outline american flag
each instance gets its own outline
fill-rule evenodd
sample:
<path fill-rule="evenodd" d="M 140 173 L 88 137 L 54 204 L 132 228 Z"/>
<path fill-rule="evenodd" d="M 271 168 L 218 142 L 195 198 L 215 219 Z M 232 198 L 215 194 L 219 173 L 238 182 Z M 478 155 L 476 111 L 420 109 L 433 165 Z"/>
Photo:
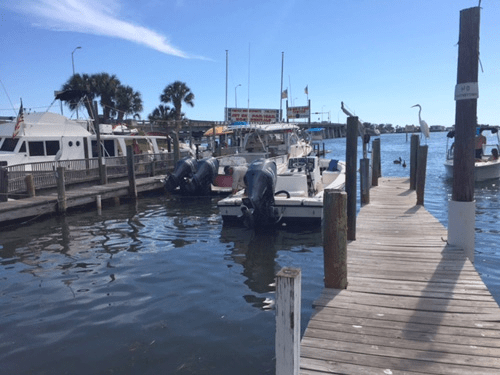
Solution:
<path fill-rule="evenodd" d="M 21 103 L 16 123 L 12 137 L 13 138 L 15 138 L 19 133 L 21 126 L 24 121 L 23 106 L 22 101 L 21 99 Z"/>

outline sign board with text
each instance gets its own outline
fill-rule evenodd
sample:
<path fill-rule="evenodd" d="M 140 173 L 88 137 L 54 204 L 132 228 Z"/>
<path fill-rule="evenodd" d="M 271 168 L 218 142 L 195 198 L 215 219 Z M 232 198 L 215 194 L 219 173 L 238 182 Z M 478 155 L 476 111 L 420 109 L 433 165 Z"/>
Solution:
<path fill-rule="evenodd" d="M 248 109 L 244 108 L 227 108 L 227 120 L 230 122 L 241 122 L 262 123 L 266 123 L 279 122 L 280 120 L 279 110 L 271 109 L 256 109 L 252 108 Z"/>
<path fill-rule="evenodd" d="M 288 107 L 287 110 L 287 118 L 290 119 L 309 118 L 310 116 L 310 107 L 308 106 L 301 106 L 299 107 Z"/>

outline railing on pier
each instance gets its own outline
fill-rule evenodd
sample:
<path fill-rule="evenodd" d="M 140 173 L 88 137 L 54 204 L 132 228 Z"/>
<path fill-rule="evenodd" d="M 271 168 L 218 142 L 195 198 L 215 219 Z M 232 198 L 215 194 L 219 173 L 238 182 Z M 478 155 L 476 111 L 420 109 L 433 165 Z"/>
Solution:
<path fill-rule="evenodd" d="M 57 183 L 56 172 L 58 167 L 65 167 L 65 183 L 68 185 L 99 181 L 100 177 L 99 172 L 99 158 L 93 158 L 91 159 L 85 159 L 58 161 L 31 163 L 23 164 L 7 167 L 8 173 L 8 194 L 23 196 L 28 194 L 27 177 L 31 176 L 35 189 L 48 189 L 57 187 Z M 173 153 L 165 153 L 153 154 L 146 153 L 134 155 L 134 168 L 136 176 L 154 176 L 160 174 L 164 174 L 169 170 L 173 169 L 174 165 L 174 157 Z M 128 174 L 127 167 L 127 160 L 125 156 L 118 157 L 109 157 L 104 159 L 105 167 L 105 172 L 108 179 L 115 179 L 126 178 Z M 182 152 L 181 157 L 187 156 L 188 152 Z"/>

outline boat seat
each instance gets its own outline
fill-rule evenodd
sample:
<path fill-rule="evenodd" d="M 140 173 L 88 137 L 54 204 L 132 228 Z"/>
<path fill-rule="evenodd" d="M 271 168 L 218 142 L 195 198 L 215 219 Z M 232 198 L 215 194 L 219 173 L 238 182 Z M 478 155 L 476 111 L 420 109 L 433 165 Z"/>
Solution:
<path fill-rule="evenodd" d="M 325 187 L 331 184 L 340 174 L 341 173 L 337 171 L 331 172 L 333 171 L 328 171 L 324 170 L 322 174 L 322 178 L 323 184 Z"/>
<path fill-rule="evenodd" d="M 276 184 L 275 191 L 285 190 L 294 196 L 298 196 L 306 194 L 307 196 L 308 189 L 307 178 L 305 174 L 295 174 L 288 173 L 279 175 L 278 176 Z"/>

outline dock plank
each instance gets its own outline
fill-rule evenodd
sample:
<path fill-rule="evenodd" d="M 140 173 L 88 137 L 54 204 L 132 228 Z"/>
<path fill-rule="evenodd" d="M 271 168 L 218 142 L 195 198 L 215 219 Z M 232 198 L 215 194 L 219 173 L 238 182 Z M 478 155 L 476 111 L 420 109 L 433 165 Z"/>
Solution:
<path fill-rule="evenodd" d="M 342 374 L 500 374 L 500 309 L 472 264 L 461 249 L 447 244 L 447 229 L 422 206 L 416 206 L 416 193 L 409 190 L 408 180 L 400 178 L 381 178 L 377 187 L 371 188 L 370 203 L 362 208 L 357 218 L 356 240 L 348 243 L 348 286 L 346 290 L 325 289 L 313 303 L 314 311 L 301 342 L 301 375 Z"/>

